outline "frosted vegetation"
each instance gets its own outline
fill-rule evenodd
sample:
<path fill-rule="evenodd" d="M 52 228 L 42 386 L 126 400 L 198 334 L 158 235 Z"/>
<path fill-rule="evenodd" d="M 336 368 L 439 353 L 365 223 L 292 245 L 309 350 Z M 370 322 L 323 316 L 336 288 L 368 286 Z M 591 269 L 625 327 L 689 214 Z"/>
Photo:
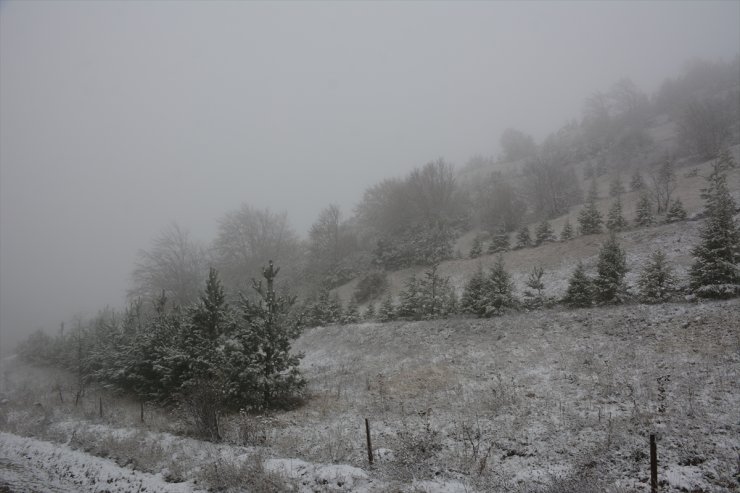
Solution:
<path fill-rule="evenodd" d="M 172 224 L 138 257 L 127 307 L 61 326 L 54 336 L 40 331 L 23 343 L 9 368 L 0 410 L 0 449 L 21 480 L 26 456 L 62 490 L 96 491 L 98 481 L 123 491 L 142 486 L 159 491 L 229 490 L 268 491 L 648 491 L 647 436 L 659 434 L 661 484 L 668 491 L 736 491 L 738 487 L 738 380 L 740 345 L 740 233 L 738 226 L 740 116 L 738 58 L 732 62 L 696 62 L 649 98 L 627 79 L 588 99 L 582 122 L 570 122 L 538 145 L 526 133 L 510 128 L 501 137 L 501 157 L 476 157 L 459 170 L 441 159 L 368 188 L 351 217 L 329 204 L 303 239 L 292 232 L 286 215 L 245 206 L 224 215 L 210 247 L 194 243 L 183 228 Z M 363 418 L 371 420 L 374 464 L 368 465 Z"/>

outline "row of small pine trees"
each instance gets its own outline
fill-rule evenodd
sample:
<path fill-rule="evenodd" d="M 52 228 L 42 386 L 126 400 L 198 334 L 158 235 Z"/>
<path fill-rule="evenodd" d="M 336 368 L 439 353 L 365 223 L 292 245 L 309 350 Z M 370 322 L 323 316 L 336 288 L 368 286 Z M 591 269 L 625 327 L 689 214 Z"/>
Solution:
<path fill-rule="evenodd" d="M 459 314 L 489 317 L 520 308 L 535 308 L 560 302 L 573 307 L 584 307 L 599 304 L 621 303 L 634 300 L 650 303 L 664 302 L 676 296 L 680 289 L 680 281 L 667 261 L 665 253 L 659 250 L 654 252 L 642 269 L 637 282 L 637 293 L 631 292 L 625 281 L 627 270 L 626 254 L 617 239 L 616 232 L 624 227 L 611 227 L 611 233 L 599 252 L 595 277 L 589 276 L 583 263 L 579 262 L 571 275 L 565 296 L 560 300 L 544 297 L 544 270 L 540 267 L 533 267 L 526 282 L 527 287 L 521 300 L 514 295 L 514 284 L 500 254 L 494 266 L 486 274 L 480 268 L 467 283 L 459 301 L 448 278 L 439 277 L 436 264 L 419 279 L 412 277 L 407 280 L 396 304 L 389 293 L 378 308 L 371 302 L 362 315 L 354 298 L 343 311 L 339 296 L 330 296 L 328 290 L 304 311 L 308 325 L 323 325 L 331 323 L 353 323 L 363 320 L 380 321 L 434 319 Z M 706 202 L 706 222 L 700 234 L 702 241 L 693 251 L 695 258 L 686 292 L 699 296 L 719 298 L 740 295 L 740 234 L 734 219 L 736 207 L 727 187 L 726 171 L 736 166 L 729 153 L 723 153 L 715 163 L 702 195 Z M 545 222 L 537 229 L 536 244 L 555 240 L 549 224 Z M 674 202 L 674 214 L 668 213 L 669 220 L 686 219 L 681 202 Z M 642 208 L 637 208 L 644 226 L 649 224 Z M 479 243 L 474 245 L 474 253 L 479 254 Z M 602 231 L 598 229 L 590 229 L 590 233 Z M 610 221 L 614 219 L 615 214 L 610 214 Z M 592 212 L 584 215 L 596 217 Z"/>
<path fill-rule="evenodd" d="M 237 306 L 230 306 L 216 271 L 211 268 L 204 292 L 198 301 L 188 306 L 170 306 L 164 294 L 148 312 L 141 302 L 132 303 L 123 313 L 104 311 L 87 324 L 52 338 L 40 330 L 19 346 L 19 355 L 32 364 L 65 368 L 77 376 L 77 401 L 91 382 L 145 401 L 182 409 L 194 419 L 200 433 L 213 440 L 219 440 L 218 413 L 225 410 L 260 409 L 290 404 L 299 396 L 305 382 L 298 369 L 300 357 L 291 351 L 291 343 L 300 333 L 300 320 L 291 309 L 294 298 L 277 295 L 272 288 L 272 280 L 279 270 L 271 265 L 263 271 L 268 286 L 257 281 L 254 285 L 257 295 L 251 299 L 242 295 Z"/>
<path fill-rule="evenodd" d="M 601 234 L 605 226 L 606 230 L 615 232 L 627 230 L 631 226 L 624 216 L 621 200 L 618 196 L 608 213 L 606 221 L 596 207 L 595 202 L 589 201 L 581 211 L 578 218 L 580 235 Z M 535 229 L 533 236 L 528 225 L 524 225 L 516 233 L 513 249 L 519 249 L 539 246 L 545 243 L 558 241 L 550 222 L 544 219 Z M 633 223 L 635 227 L 645 227 L 654 225 L 657 221 L 653 208 L 652 200 L 647 194 L 643 194 L 638 203 Z M 509 234 L 501 231 L 492 236 L 487 250 L 489 254 L 510 251 L 512 247 Z M 665 216 L 665 223 L 671 223 L 685 220 L 688 216 L 681 200 L 676 198 L 671 204 Z M 479 234 L 474 237 L 470 252 L 470 258 L 476 258 L 482 255 L 485 239 L 484 235 Z M 567 241 L 573 239 L 576 235 L 576 231 L 567 218 L 559 237 L 560 241 Z"/>

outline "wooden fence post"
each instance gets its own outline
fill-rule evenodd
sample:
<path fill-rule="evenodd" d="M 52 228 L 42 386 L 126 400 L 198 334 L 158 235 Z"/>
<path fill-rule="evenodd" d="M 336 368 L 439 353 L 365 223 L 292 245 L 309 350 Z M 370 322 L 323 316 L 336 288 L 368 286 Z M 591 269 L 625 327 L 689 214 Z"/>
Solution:
<path fill-rule="evenodd" d="M 365 420 L 366 435 L 367 443 L 367 448 L 369 464 L 372 465 L 373 463 L 373 457 L 371 441 L 370 428 L 369 421 L 366 417 Z"/>
<path fill-rule="evenodd" d="M 102 400 L 102 396 L 99 396 L 99 417 L 102 418 L 103 416 L 103 409 Z"/>
<path fill-rule="evenodd" d="M 143 424 L 144 422 L 144 405 L 143 401 L 141 401 L 140 406 L 140 420 Z"/>
<path fill-rule="evenodd" d="M 657 452 L 656 439 L 655 434 L 650 433 L 650 457 L 651 479 L 650 483 L 651 493 L 658 493 L 658 483 L 657 460 Z"/>

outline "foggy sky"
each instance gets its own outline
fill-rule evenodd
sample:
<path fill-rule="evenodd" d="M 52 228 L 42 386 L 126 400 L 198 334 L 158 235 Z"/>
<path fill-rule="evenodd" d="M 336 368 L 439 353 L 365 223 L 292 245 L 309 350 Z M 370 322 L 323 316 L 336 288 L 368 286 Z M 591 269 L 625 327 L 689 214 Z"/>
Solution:
<path fill-rule="evenodd" d="M 204 242 L 214 238 L 219 217 L 243 203 L 287 212 L 296 230 L 305 232 L 323 207 L 334 201 L 349 215 L 366 187 L 440 157 L 460 166 L 474 154 L 496 155 L 500 133 L 509 126 L 531 133 L 538 142 L 571 118 L 579 118 L 584 98 L 598 90 L 606 90 L 621 77 L 630 77 L 644 92 L 654 92 L 666 76 L 676 77 L 685 61 L 694 57 L 730 60 L 740 49 L 740 2 L 547 2 L 397 3 L 115 2 L 0 2 L 0 342 L 3 353 L 19 339 L 16 334 L 42 327 L 52 330 L 77 313 L 91 314 L 106 305 L 122 306 L 138 248 L 146 248 L 162 228 L 174 220 Z"/>

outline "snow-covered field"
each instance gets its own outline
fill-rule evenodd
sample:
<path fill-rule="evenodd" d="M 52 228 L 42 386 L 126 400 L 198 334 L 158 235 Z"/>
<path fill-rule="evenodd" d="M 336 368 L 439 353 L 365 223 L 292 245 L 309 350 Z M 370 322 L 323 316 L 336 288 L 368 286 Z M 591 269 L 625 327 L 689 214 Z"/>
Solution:
<path fill-rule="evenodd" d="M 469 319 L 324 327 L 306 331 L 295 348 L 305 353 L 302 367 L 310 383 L 306 403 L 298 409 L 265 417 L 240 416 L 223 419 L 227 443 L 212 444 L 179 435 L 177 417 L 148 410 L 146 424 L 136 424 L 136 407 L 100 418 L 96 416 L 97 397 L 91 398 L 87 409 L 75 410 L 67 399 L 63 405 L 50 382 L 36 388 L 18 372 L 9 374 L 10 388 L 0 409 L 0 477 L 11 491 L 26 491 L 17 481 L 36 481 L 38 491 L 140 491 L 192 491 L 202 488 L 254 491 L 649 491 L 648 434 L 658 433 L 661 491 L 738 492 L 740 477 L 740 299 L 721 302 L 639 305 L 579 310 L 546 310 L 485 320 Z M 376 462 L 368 465 L 363 419 L 370 420 Z"/>

